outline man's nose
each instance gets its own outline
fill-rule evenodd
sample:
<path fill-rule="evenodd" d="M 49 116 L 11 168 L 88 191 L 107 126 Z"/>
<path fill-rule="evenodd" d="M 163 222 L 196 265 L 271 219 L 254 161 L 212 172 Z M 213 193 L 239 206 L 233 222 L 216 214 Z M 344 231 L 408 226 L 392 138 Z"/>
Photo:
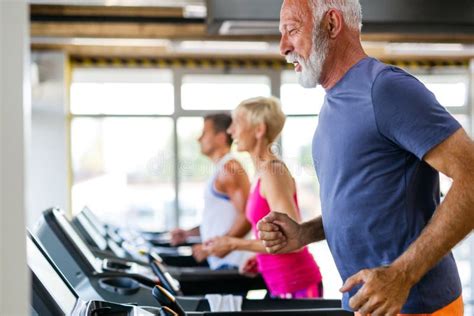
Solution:
<path fill-rule="evenodd" d="M 280 53 L 282 56 L 286 56 L 293 51 L 293 47 L 288 39 L 287 35 L 283 33 L 280 42 Z"/>

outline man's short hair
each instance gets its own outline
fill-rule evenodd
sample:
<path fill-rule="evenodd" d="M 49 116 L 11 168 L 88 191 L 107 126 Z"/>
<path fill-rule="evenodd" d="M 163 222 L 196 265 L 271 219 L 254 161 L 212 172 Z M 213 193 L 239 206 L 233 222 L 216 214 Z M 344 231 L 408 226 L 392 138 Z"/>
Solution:
<path fill-rule="evenodd" d="M 345 22 L 350 29 L 361 31 L 362 25 L 362 11 L 361 7 L 360 0 L 309 0 L 309 2 L 312 7 L 315 21 L 321 21 L 321 19 L 326 12 L 331 9 L 335 9 L 339 10 L 342 14 Z"/>
<path fill-rule="evenodd" d="M 213 123 L 213 127 L 215 132 L 218 133 L 222 132 L 226 134 L 226 140 L 228 145 L 231 146 L 233 141 L 231 136 L 227 131 L 230 126 L 232 122 L 232 118 L 230 114 L 228 113 L 213 113 L 215 114 L 210 114 L 205 116 L 204 119 L 205 121 L 209 120 Z"/>

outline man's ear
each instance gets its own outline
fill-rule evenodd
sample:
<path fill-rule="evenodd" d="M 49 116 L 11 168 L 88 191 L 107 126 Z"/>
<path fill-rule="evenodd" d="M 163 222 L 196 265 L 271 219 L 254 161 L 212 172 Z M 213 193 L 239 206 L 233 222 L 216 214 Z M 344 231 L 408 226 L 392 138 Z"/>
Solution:
<path fill-rule="evenodd" d="M 327 29 L 330 38 L 333 39 L 337 37 L 340 33 L 342 30 L 344 22 L 343 16 L 342 16 L 341 12 L 335 9 L 331 9 L 326 13 L 325 18 L 325 24 L 324 24 Z"/>
<path fill-rule="evenodd" d="M 227 133 L 225 132 L 219 132 L 217 135 L 219 142 L 219 143 L 224 144 L 228 143 L 227 142 Z"/>

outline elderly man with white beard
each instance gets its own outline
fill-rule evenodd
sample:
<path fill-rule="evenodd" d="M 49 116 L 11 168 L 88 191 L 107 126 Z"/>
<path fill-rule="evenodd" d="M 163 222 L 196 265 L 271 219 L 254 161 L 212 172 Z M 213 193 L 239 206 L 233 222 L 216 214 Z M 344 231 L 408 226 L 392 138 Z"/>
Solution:
<path fill-rule="evenodd" d="M 474 229 L 474 195 L 470 193 L 474 184 L 474 144 L 460 125 L 438 102 L 432 93 L 418 80 L 402 70 L 385 64 L 365 54 L 360 39 L 362 14 L 359 0 L 284 0 L 280 15 L 281 52 L 290 63 L 294 63 L 301 85 L 310 89 L 320 84 L 327 92 L 313 141 L 313 160 L 320 184 L 322 216 L 300 225 L 276 209 L 258 223 L 259 236 L 270 253 L 288 253 L 316 241 L 327 240 L 328 244 L 344 283 L 342 287 L 344 308 L 356 311 L 358 315 L 463 315 L 463 304 L 459 277 L 455 262 L 450 250 Z M 453 179 L 453 185 L 444 200 L 440 203 L 439 171 Z"/>

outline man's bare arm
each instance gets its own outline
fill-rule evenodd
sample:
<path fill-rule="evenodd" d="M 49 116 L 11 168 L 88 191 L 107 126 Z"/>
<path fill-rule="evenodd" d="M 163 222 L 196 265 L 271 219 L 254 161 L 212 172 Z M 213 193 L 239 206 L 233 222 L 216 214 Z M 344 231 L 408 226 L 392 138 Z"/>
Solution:
<path fill-rule="evenodd" d="M 305 236 L 305 244 L 308 244 L 324 240 L 326 239 L 323 226 L 322 216 L 319 216 L 315 218 L 302 224 L 302 228 L 305 233 L 308 236 Z"/>
<path fill-rule="evenodd" d="M 227 233 L 226 236 L 242 238 L 251 230 L 251 225 L 248 221 L 245 214 L 246 205 L 250 189 L 250 183 L 247 175 L 240 163 L 235 160 L 230 160 L 224 167 L 222 174 L 220 174 L 216 182 L 216 188 L 229 196 L 231 202 L 237 211 L 237 215 L 233 225 Z"/>
<path fill-rule="evenodd" d="M 197 227 L 191 228 L 193 229 L 186 230 L 179 228 L 174 229 L 170 231 L 171 239 L 170 241 L 171 245 L 176 246 L 185 243 L 187 238 L 191 236 L 199 236 L 200 234 L 200 229 L 198 225 Z"/>
<path fill-rule="evenodd" d="M 200 226 L 197 226 L 193 228 L 186 231 L 187 233 L 188 238 L 190 236 L 199 236 L 200 234 Z"/>
<path fill-rule="evenodd" d="M 474 144 L 464 131 L 460 129 L 432 150 L 423 159 L 434 168 L 453 179 L 453 185 L 443 201 L 438 208 L 430 222 L 407 250 L 388 267 L 363 270 L 348 279 L 341 290 L 344 292 L 349 290 L 357 284 L 364 283 L 364 285 L 350 301 L 350 306 L 364 315 L 371 313 L 375 314 L 395 314 L 400 311 L 407 298 L 411 287 L 415 284 L 458 243 L 474 229 L 474 197 L 470 192 L 474 184 Z"/>
<path fill-rule="evenodd" d="M 444 174 L 453 179 L 453 184 L 445 198 L 436 211 L 430 222 L 416 241 L 393 264 L 408 272 L 412 283 L 416 283 L 445 255 L 474 229 L 474 196 L 471 191 L 474 186 L 474 143 L 461 128 L 443 143 L 433 149 L 423 159 L 434 168 Z"/>

